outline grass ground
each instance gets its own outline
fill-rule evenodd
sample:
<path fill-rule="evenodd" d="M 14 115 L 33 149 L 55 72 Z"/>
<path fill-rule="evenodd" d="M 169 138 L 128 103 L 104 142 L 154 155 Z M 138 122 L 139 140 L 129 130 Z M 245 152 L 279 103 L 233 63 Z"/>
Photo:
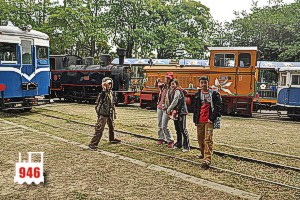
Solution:
<path fill-rule="evenodd" d="M 6 134 L 3 131 L 0 135 L 1 141 L 6 141 L 1 148 L 0 163 L 0 178 L 1 192 L 0 199 L 164 199 L 167 197 L 173 199 L 220 199 L 224 197 L 227 199 L 239 199 L 227 194 L 205 188 L 159 172 L 154 172 L 143 167 L 124 161 L 92 152 L 63 142 L 52 139 L 36 133 L 25 130 L 14 132 L 7 130 Z M 18 151 L 24 156 L 30 151 L 41 151 L 45 152 L 45 158 L 46 183 L 37 186 L 24 184 L 20 185 L 13 183 L 13 178 L 15 174 L 15 164 L 18 158 Z"/>
<path fill-rule="evenodd" d="M 95 164 L 104 160 L 106 165 L 110 164 L 110 159 L 92 154 L 88 152 L 44 138 L 39 138 L 34 133 L 21 132 L 25 139 L 21 140 L 13 134 L 0 134 L 1 140 L 11 144 L 2 151 L 6 155 L 16 152 L 14 156 L 9 157 L 1 156 L 1 164 L 6 163 L 1 170 L 10 169 L 11 179 L 7 178 L 0 184 L 16 187 L 12 183 L 8 184 L 12 179 L 14 172 L 14 164 L 18 151 L 24 152 L 29 151 L 31 145 L 38 149 L 46 145 L 47 156 L 54 156 L 46 160 L 56 163 L 64 160 L 62 165 L 55 165 L 53 173 L 49 169 L 54 179 L 49 179 L 54 189 L 51 197 L 83 198 L 98 196 L 91 187 L 83 187 L 82 182 L 88 184 L 85 177 L 94 177 L 89 173 L 95 169 L 98 173 L 98 168 L 93 168 Z M 245 146 L 291 154 L 299 155 L 299 141 L 296 132 L 300 125 L 284 123 L 265 125 L 265 122 L 255 120 L 224 117 L 222 123 L 222 129 L 215 131 L 214 138 L 215 142 L 220 142 L 234 145 Z M 198 166 L 184 163 L 121 145 L 111 146 L 104 141 L 100 143 L 102 149 L 138 159 L 147 162 L 157 164 L 195 176 L 240 189 L 262 195 L 264 199 L 292 199 L 296 197 L 297 191 L 292 190 L 268 184 L 258 182 L 224 173 L 200 170 Z M 25 119 L 15 118 L 10 115 L 0 114 L 5 119 L 30 126 L 42 131 L 46 131 L 52 134 L 84 144 L 88 144 L 90 137 L 80 133 L 93 134 L 93 128 L 44 117 L 35 113 L 25 115 L 29 118 L 36 119 L 69 128 L 75 131 L 59 130 Z M 156 137 L 156 113 L 143 110 L 134 110 L 126 108 L 118 108 L 118 118 L 115 123 L 117 129 L 130 131 Z M 214 164 L 243 172 L 247 172 L 264 178 L 275 179 L 299 187 L 299 173 L 282 170 L 277 170 L 252 164 L 248 164 L 227 158 L 219 158 L 214 156 Z M 144 190 L 148 191 L 145 185 L 149 185 L 147 181 L 134 178 L 134 183 L 142 189 L 129 188 L 129 193 L 124 191 L 120 185 L 115 185 L 124 192 L 114 194 L 104 194 L 103 199 L 113 198 L 138 199 L 166 199 L 167 193 L 149 189 L 154 192 L 149 194 L 149 198 L 145 195 Z M 77 120 L 92 123 L 96 121 L 93 106 L 77 104 L 51 107 L 45 108 L 67 114 L 78 115 Z M 153 142 L 124 135 L 119 135 L 122 139 L 136 145 L 153 150 L 183 157 L 194 160 L 195 151 L 184 155 L 178 151 L 171 151 L 163 147 L 157 147 Z M 234 197 L 210 190 L 207 194 L 200 189 L 192 187 L 189 194 L 190 199 L 229 199 Z M 234 153 L 261 157 L 264 161 L 267 157 L 273 161 L 288 162 L 297 166 L 300 161 L 275 157 L 269 157 L 262 153 L 260 154 L 228 148 L 216 145 L 216 148 L 228 151 L 237 151 Z M 71 174 L 79 187 L 73 190 L 71 186 L 61 184 L 61 189 L 55 188 L 55 179 L 57 175 L 64 176 L 64 181 Z M 181 183 L 166 187 L 168 191 L 177 191 L 183 193 L 184 188 Z M 3 193 L 10 199 L 16 194 L 20 197 L 29 191 L 22 188 L 15 193 Z M 151 182 L 157 182 L 157 174 L 148 177 L 152 172 L 146 172 L 143 178 Z M 188 126 L 191 137 L 195 139 L 195 130 L 189 115 Z M 79 170 L 65 176 L 65 170 L 59 171 L 59 166 L 70 171 L 74 171 L 73 167 L 87 170 Z M 42 193 L 47 197 L 49 188 L 47 184 Z M 131 164 L 124 166 L 122 172 L 132 168 Z M 53 112 L 39 109 L 33 110 L 54 114 Z M 124 177 L 125 182 L 131 183 L 130 177 Z M 173 178 L 164 175 L 169 178 L 167 182 L 173 182 Z M 106 171 L 99 171 L 100 174 L 106 175 Z M 186 199 L 183 195 L 176 199 Z M 277 143 L 281 145 L 274 148 Z M 196 196 L 191 195 L 196 191 Z M 170 129 L 174 131 L 172 124 Z M 283 138 L 283 134 L 289 136 Z M 5 187 L 7 191 L 11 187 Z M 156 192 L 161 196 L 155 196 Z M 129 170 L 130 174 L 135 171 Z M 95 182 L 96 186 L 101 183 Z M 266 140 L 272 138 L 271 142 Z M 266 139 L 262 139 L 265 134 Z M 289 149 L 285 146 L 289 144 Z M 89 156 L 92 160 L 87 160 Z M 112 163 L 117 162 L 112 159 Z M 86 166 L 90 162 L 94 163 Z M 252 133 L 245 136 L 248 132 Z M 58 197 L 54 195 L 63 195 Z"/>

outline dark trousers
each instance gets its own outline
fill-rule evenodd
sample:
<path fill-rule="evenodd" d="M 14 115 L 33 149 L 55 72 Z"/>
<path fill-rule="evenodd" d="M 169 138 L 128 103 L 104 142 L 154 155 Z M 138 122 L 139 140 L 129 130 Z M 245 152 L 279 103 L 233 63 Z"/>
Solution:
<path fill-rule="evenodd" d="M 113 141 L 115 138 L 114 130 L 114 126 L 112 117 L 107 116 L 103 116 L 101 114 L 98 118 L 97 122 L 95 126 L 95 133 L 92 139 L 90 145 L 94 146 L 92 147 L 97 147 L 102 137 L 103 133 L 106 123 L 108 124 L 109 130 L 109 141 Z"/>
<path fill-rule="evenodd" d="M 178 120 L 174 120 L 174 123 L 177 136 L 177 143 L 176 141 L 175 145 L 180 148 L 183 146 L 183 148 L 188 149 L 190 149 L 189 135 L 187 130 L 186 127 L 186 115 L 183 115 L 178 117 Z M 182 136 L 183 138 L 183 145 L 182 142 Z"/>

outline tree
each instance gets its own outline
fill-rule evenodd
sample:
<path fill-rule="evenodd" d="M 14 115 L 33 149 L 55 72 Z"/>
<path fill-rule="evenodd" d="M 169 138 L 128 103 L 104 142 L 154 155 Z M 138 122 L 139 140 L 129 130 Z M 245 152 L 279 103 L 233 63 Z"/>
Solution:
<path fill-rule="evenodd" d="M 17 26 L 31 24 L 34 29 L 47 33 L 50 37 L 51 50 L 51 54 L 74 54 L 80 56 L 88 56 L 97 57 L 104 53 L 108 53 L 114 46 L 127 48 L 127 57 L 154 57 L 153 53 L 157 52 L 159 58 L 174 58 L 176 49 L 183 46 L 188 53 L 187 57 L 193 57 L 198 58 L 202 52 L 204 43 L 211 40 L 212 25 L 214 24 L 207 8 L 197 1 L 191 0 L 122 0 L 118 1 L 104 0 L 81 0 L 63 1 L 63 5 L 47 0 L 41 0 L 36 3 L 36 0 L 0 0 L 0 22 L 12 21 Z"/>
<path fill-rule="evenodd" d="M 264 57 L 265 60 L 295 61 L 300 59 L 300 49 L 299 45 L 300 41 L 300 36 L 298 32 L 300 19 L 300 6 L 299 2 L 294 3 L 287 5 L 283 4 L 281 0 L 276 1 L 270 1 L 269 5 L 261 8 L 257 7 L 257 3 L 254 2 L 251 9 L 251 13 L 244 12 L 236 13 L 236 19 L 225 25 L 226 32 L 227 44 L 234 46 L 257 46 Z"/>
<path fill-rule="evenodd" d="M 108 37 L 105 33 L 105 29 L 103 20 L 101 17 L 101 9 L 104 5 L 103 6 L 103 1 L 97 0 L 77 0 L 75 1 L 66 1 L 63 6 L 57 6 L 53 11 L 49 17 L 52 30 L 52 35 L 50 35 L 54 38 L 53 48 L 55 52 L 61 53 L 65 53 L 66 49 L 68 54 L 73 54 L 83 56 L 98 56 L 102 53 L 108 53 L 110 47 L 107 42 Z"/>

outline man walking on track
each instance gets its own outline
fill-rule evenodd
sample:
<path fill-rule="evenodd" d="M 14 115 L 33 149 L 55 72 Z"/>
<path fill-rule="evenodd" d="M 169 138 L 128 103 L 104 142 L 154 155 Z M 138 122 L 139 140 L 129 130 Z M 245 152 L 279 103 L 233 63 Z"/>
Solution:
<path fill-rule="evenodd" d="M 88 146 L 90 150 L 97 150 L 97 148 L 103 134 L 104 129 L 107 122 L 109 129 L 109 141 L 112 143 L 118 143 L 122 141 L 120 140 L 115 138 L 114 127 L 114 122 L 113 122 L 116 117 L 116 115 L 113 96 L 111 89 L 113 86 L 113 81 L 110 77 L 105 77 L 102 81 L 102 92 L 98 95 L 96 108 L 95 107 L 98 118 L 97 122 L 95 126 L 95 133 L 89 145 Z"/>

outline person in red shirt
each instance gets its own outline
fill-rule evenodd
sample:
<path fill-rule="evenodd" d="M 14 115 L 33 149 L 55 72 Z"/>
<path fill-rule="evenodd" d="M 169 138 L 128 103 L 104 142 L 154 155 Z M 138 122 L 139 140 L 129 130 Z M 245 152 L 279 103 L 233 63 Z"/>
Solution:
<path fill-rule="evenodd" d="M 197 128 L 198 143 L 200 148 L 201 155 L 196 156 L 199 158 L 203 158 L 203 162 L 201 166 L 204 169 L 208 169 L 210 165 L 213 151 L 213 140 L 212 140 L 214 124 L 213 124 L 217 118 L 221 116 L 222 103 L 220 95 L 217 91 L 213 91 L 209 89 L 209 82 L 207 77 L 200 77 L 199 82 L 199 88 L 195 95 L 194 106 L 194 111 L 193 120 Z"/>

